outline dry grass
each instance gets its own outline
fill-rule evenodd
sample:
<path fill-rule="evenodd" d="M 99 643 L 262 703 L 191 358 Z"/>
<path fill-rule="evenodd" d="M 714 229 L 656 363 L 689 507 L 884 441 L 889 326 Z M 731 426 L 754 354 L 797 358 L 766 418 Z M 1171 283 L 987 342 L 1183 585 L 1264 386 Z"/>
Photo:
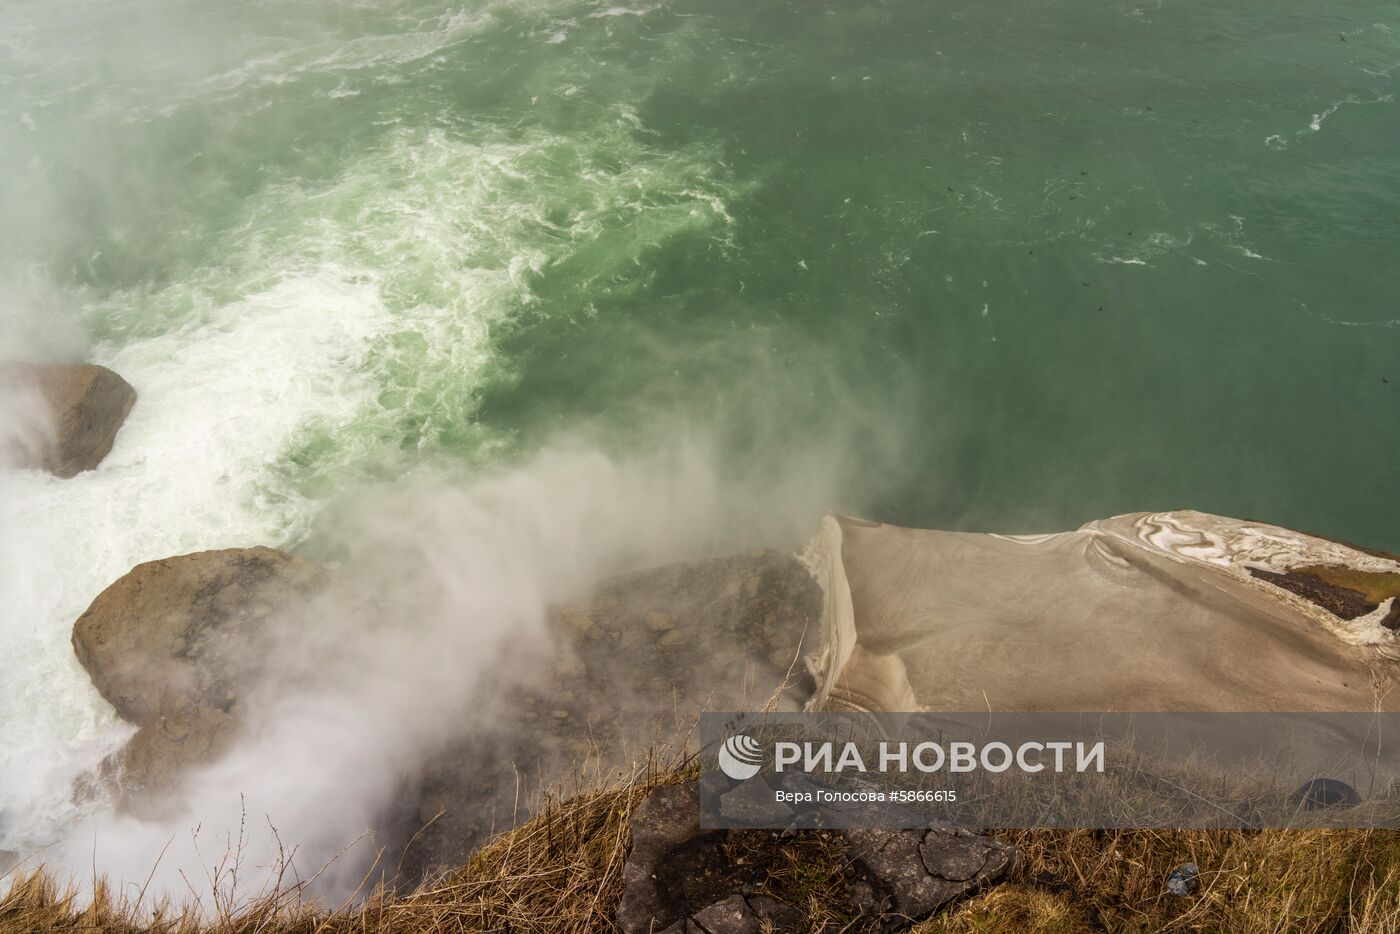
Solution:
<path fill-rule="evenodd" d="M 1027 858 L 1012 879 L 969 899 L 913 929 L 920 934 L 988 932 L 1208 931 L 1229 932 L 1400 932 L 1400 832 L 1394 831 L 1026 831 L 1001 835 L 1022 848 Z M 91 934 L 426 934 L 430 932 L 609 932 L 621 887 L 621 868 L 628 848 L 627 816 L 655 785 L 684 780 L 695 771 L 691 767 L 675 770 L 643 769 L 615 787 L 550 803 L 542 813 L 479 850 L 465 866 L 402 897 L 382 888 L 367 892 L 355 907 L 323 908 L 302 900 L 299 884 L 237 900 L 226 893 L 200 918 L 185 905 L 164 904 L 142 917 L 128 900 L 99 885 L 97 898 L 86 905 L 41 872 L 18 878 L 0 901 L 0 934 L 84 933 Z M 812 918 L 824 916 L 823 896 L 836 865 L 790 865 L 780 887 L 808 892 L 806 908 Z M 1162 882 L 1171 869 L 1188 860 L 1201 867 L 1200 889 L 1188 898 L 1166 895 Z"/>
<path fill-rule="evenodd" d="M 994 888 L 915 928 L 918 934 L 981 932 L 1207 931 L 1240 934 L 1292 932 L 1400 932 L 1400 831 L 1284 830 L 1261 831 L 1189 830 L 1185 831 L 1026 831 L 1000 835 L 1021 847 L 1028 859 L 1010 884 Z M 1191 897 L 1172 896 L 1164 890 L 1164 879 L 1174 867 L 1189 861 L 1201 868 L 1199 888 Z"/>
<path fill-rule="evenodd" d="M 72 887 L 62 887 L 43 871 L 32 871 L 15 879 L 0 903 L 0 934 L 325 934 L 413 934 L 498 931 L 567 933 L 613 931 L 612 916 L 621 893 L 621 869 L 630 844 L 626 823 L 632 809 L 656 786 L 695 777 L 694 766 L 661 770 L 647 765 L 611 788 L 549 802 L 537 816 L 479 849 L 467 864 L 402 896 L 379 885 L 355 899 L 356 904 L 327 908 L 301 898 L 306 883 L 283 886 L 242 899 L 220 882 L 220 867 L 213 870 L 217 894 L 200 911 L 188 904 L 161 903 L 143 913 L 138 909 L 139 897 L 128 899 L 99 882 L 94 899 L 80 899 Z"/>

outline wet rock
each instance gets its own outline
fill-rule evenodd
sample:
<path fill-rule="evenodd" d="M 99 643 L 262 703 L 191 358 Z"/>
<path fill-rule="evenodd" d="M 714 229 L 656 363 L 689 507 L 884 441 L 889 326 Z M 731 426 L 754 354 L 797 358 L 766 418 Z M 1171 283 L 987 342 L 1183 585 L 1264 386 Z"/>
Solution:
<path fill-rule="evenodd" d="M 216 760 L 228 750 L 235 735 L 236 721 L 228 713 L 202 706 L 187 712 L 161 718 L 141 728 L 128 742 L 124 748 L 103 763 L 101 777 L 111 786 L 119 811 L 148 819 L 160 819 L 170 813 L 180 780 L 188 769 L 195 768 Z"/>
<path fill-rule="evenodd" d="M 189 770 L 215 761 L 228 750 L 237 731 L 238 700 L 252 687 L 268 653 L 267 638 L 273 621 L 324 586 L 327 572 L 318 565 L 267 547 L 202 552 L 140 564 L 102 592 L 74 625 L 72 640 L 76 654 L 97 688 L 122 717 L 141 727 L 121 750 L 108 758 L 94 777 L 81 780 L 75 791 L 80 798 L 97 791 L 111 796 L 120 811 L 146 818 L 160 818 L 176 807 L 179 782 Z"/>
<path fill-rule="evenodd" d="M 96 467 L 112 448 L 116 435 L 137 398 L 135 390 L 115 372 L 97 365 L 53 365 L 18 362 L 0 363 L 0 394 L 6 401 L 6 407 L 32 415 L 20 428 L 0 440 L 0 460 L 13 466 L 46 470 L 64 479 Z"/>
<path fill-rule="evenodd" d="M 142 726 L 204 706 L 228 713 L 262 664 L 268 624 L 278 614 L 318 590 L 325 583 L 326 570 L 313 563 L 266 547 L 199 552 L 140 564 L 103 591 L 75 623 L 72 638 L 75 653 L 99 691 L 125 719 Z"/>

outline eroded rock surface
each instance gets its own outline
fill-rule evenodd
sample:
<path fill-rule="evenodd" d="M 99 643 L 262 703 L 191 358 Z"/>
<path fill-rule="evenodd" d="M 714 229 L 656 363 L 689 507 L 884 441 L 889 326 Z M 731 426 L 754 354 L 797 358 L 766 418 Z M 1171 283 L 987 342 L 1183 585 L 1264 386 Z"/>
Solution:
<path fill-rule="evenodd" d="M 47 470 L 64 479 L 96 467 L 111 449 L 118 431 L 136 401 L 136 391 L 114 371 L 97 365 L 55 365 L 18 362 L 0 362 L 0 392 L 9 407 L 25 415 L 8 435 L 0 440 L 0 460 L 12 466 Z"/>

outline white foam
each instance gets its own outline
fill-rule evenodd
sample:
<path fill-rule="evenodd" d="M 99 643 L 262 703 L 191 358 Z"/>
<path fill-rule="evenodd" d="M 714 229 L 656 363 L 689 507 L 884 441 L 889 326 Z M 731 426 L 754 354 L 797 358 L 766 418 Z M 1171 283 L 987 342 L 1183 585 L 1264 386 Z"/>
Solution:
<path fill-rule="evenodd" d="M 432 445 L 435 434 L 469 417 L 480 370 L 490 362 L 492 324 L 532 301 L 529 287 L 539 271 L 615 231 L 612 215 L 647 216 L 647 237 L 731 223 L 711 152 L 654 153 L 634 140 L 637 112 L 620 104 L 590 130 L 568 136 L 481 125 L 471 137 L 434 128 L 394 130 L 346 166 L 342 174 L 316 186 L 285 180 L 250 200 L 225 241 L 210 248 L 210 262 L 154 289 L 97 298 L 85 314 L 121 338 L 95 347 L 91 355 L 133 383 L 140 396 L 109 457 L 96 470 L 66 481 L 28 470 L 0 472 L 0 639 L 9 652 L 0 686 L 0 719 L 7 727 L 0 747 L 0 849 L 23 850 L 46 843 L 75 817 L 70 781 L 121 743 L 129 732 L 95 693 L 68 646 L 72 622 L 102 589 L 138 562 L 206 548 L 295 542 L 315 521 L 321 504 L 306 490 L 308 478 L 329 489 L 364 461 L 394 453 L 404 444 Z M 551 220 L 550 206 L 575 205 L 567 229 Z M 419 435 L 404 438 L 405 413 Z"/>
<path fill-rule="evenodd" d="M 593 12 L 589 15 L 593 18 L 612 18 L 626 16 L 643 16 L 650 12 L 652 8 L 635 8 L 616 6 Z"/>
<path fill-rule="evenodd" d="M 1323 121 L 1336 112 L 1343 102 L 1335 102 L 1320 113 L 1313 114 L 1308 128 L 1315 133 L 1321 130 Z"/>
<path fill-rule="evenodd" d="M 0 847 L 13 848 L 39 843 L 72 814 L 71 781 L 123 740 L 127 733 L 96 694 L 68 645 L 72 622 L 102 588 L 138 562 L 207 548 L 282 542 L 309 521 L 313 505 L 301 498 L 269 497 L 263 474 L 309 417 L 343 425 L 370 400 L 374 385 L 356 373 L 370 336 L 385 314 L 372 286 L 348 284 L 344 269 L 326 268 L 226 306 L 209 322 L 96 355 L 134 384 L 140 398 L 100 469 L 63 481 L 33 470 L 0 473 L 4 533 L 0 537 L 0 602 L 9 609 L 0 621 L 0 640 L 11 649 L 0 689 L 0 721 L 6 726 L 6 742 L 0 745 Z"/>

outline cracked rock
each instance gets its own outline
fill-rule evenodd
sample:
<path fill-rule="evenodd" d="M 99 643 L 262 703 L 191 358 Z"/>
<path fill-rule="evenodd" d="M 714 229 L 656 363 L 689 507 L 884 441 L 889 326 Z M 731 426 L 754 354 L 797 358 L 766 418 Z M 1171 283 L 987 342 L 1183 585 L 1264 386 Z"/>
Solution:
<path fill-rule="evenodd" d="M 846 834 L 848 851 L 856 863 L 867 872 L 876 889 L 887 901 L 887 910 L 894 915 L 913 921 L 930 915 L 954 899 L 1001 878 L 1014 862 L 1017 850 L 990 837 L 946 830 L 851 830 Z"/>
<path fill-rule="evenodd" d="M 752 934 L 805 931 L 811 925 L 805 907 L 815 891 L 832 913 L 861 921 L 853 930 L 894 932 L 934 913 L 953 900 L 1002 879 L 1020 855 L 1016 849 L 984 835 L 944 829 L 819 831 L 700 830 L 697 782 L 658 788 L 636 809 L 631 820 L 633 847 L 623 871 L 625 888 L 616 919 L 623 934 Z M 793 864 L 812 870 L 812 879 L 801 892 L 787 888 Z"/>

